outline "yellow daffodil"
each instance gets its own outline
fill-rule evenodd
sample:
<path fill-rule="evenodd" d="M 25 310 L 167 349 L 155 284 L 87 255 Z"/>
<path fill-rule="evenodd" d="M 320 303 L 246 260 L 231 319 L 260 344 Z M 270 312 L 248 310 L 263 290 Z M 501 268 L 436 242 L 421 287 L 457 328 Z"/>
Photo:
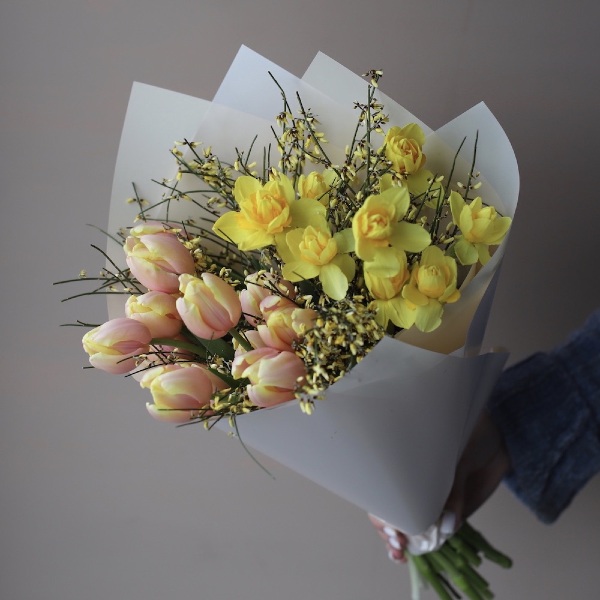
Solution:
<path fill-rule="evenodd" d="M 292 220 L 291 207 L 295 200 L 295 193 L 291 181 L 285 176 L 280 174 L 264 184 L 259 180 L 250 176 L 242 176 L 237 179 L 234 188 L 234 197 L 241 211 L 231 211 L 224 214 L 217 220 L 213 227 L 214 232 L 224 239 L 234 242 L 241 251 L 249 251 L 259 249 L 274 243 L 274 236 L 291 226 Z"/>
<path fill-rule="evenodd" d="M 284 238 L 278 238 L 277 251 L 285 263 L 282 270 L 283 277 L 293 282 L 318 277 L 325 294 L 334 300 L 340 300 L 345 297 L 349 283 L 355 276 L 355 262 L 348 254 L 353 248 L 352 230 L 348 229 L 332 234 L 325 219 L 314 219 L 312 224 L 305 227 L 293 229 L 286 234 Z"/>
<path fill-rule="evenodd" d="M 377 310 L 376 320 L 384 329 L 390 321 L 395 325 L 402 328 L 409 328 L 414 324 L 416 312 L 413 306 L 408 303 L 402 296 L 402 289 L 411 277 L 407 264 L 406 253 L 400 253 L 401 267 L 400 271 L 392 277 L 379 277 L 368 272 L 364 272 L 367 287 L 374 298 L 374 302 Z"/>
<path fill-rule="evenodd" d="M 297 184 L 298 193 L 300 198 L 310 198 L 315 199 L 325 206 L 329 206 L 329 193 L 337 176 L 333 170 L 329 169 L 325 169 L 322 174 L 316 171 L 311 172 L 307 175 L 303 174 L 299 176 Z"/>
<path fill-rule="evenodd" d="M 413 266 L 409 283 L 402 289 L 402 295 L 415 310 L 415 327 L 424 332 L 431 332 L 441 324 L 441 319 L 444 304 L 456 302 L 460 297 L 460 293 L 457 289 L 457 268 L 456 261 L 451 257 L 444 255 L 441 249 L 436 246 L 430 246 L 423 251 L 420 261 Z"/>
<path fill-rule="evenodd" d="M 410 205 L 409 191 L 403 187 L 390 187 L 381 193 L 369 196 L 353 218 L 352 229 L 356 245 L 356 255 L 365 262 L 365 269 L 381 277 L 389 277 L 398 273 L 401 267 L 400 251 L 419 252 L 425 249 L 432 242 L 429 233 L 419 225 L 403 221 Z"/>
<path fill-rule="evenodd" d="M 456 192 L 452 192 L 450 196 L 450 204 L 453 221 L 460 229 L 461 234 L 456 236 L 457 240 L 453 248 L 459 262 L 464 265 L 470 265 L 480 261 L 483 265 L 490 259 L 489 246 L 501 244 L 511 224 L 511 217 L 500 217 L 493 206 L 484 206 L 481 197 L 477 197 L 469 204 Z"/>
<path fill-rule="evenodd" d="M 397 173 L 404 174 L 412 174 L 419 170 L 425 163 L 426 158 L 422 151 L 422 147 L 425 142 L 425 136 L 423 130 L 416 124 L 412 123 L 402 127 L 393 126 L 386 133 L 384 144 L 384 156 L 392 163 L 392 167 Z"/>

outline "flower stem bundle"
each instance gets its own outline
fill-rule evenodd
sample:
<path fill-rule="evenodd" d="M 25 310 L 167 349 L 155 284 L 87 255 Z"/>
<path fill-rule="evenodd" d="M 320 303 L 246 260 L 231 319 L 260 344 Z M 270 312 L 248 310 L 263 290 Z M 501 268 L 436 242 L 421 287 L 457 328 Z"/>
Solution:
<path fill-rule="evenodd" d="M 504 568 L 512 567 L 512 561 L 509 557 L 492 547 L 484 537 L 466 521 L 458 531 L 437 550 L 421 555 L 416 555 L 406 552 L 409 561 L 413 563 L 424 583 L 430 585 L 442 600 L 453 600 L 461 597 L 461 593 L 471 600 L 485 600 L 495 597 L 488 583 L 475 569 L 482 564 L 482 556 Z"/>

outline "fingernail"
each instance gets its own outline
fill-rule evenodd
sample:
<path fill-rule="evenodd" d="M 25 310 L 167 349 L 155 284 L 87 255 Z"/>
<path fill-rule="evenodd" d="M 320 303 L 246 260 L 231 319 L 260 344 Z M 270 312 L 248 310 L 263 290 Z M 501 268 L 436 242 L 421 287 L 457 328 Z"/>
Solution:
<path fill-rule="evenodd" d="M 442 534 L 447 535 L 454 533 L 456 522 L 456 517 L 454 513 L 449 511 L 443 513 L 442 518 L 440 525 L 440 530 Z"/>
<path fill-rule="evenodd" d="M 392 537 L 397 538 L 398 536 L 398 532 L 393 528 L 389 526 L 383 526 L 383 531 L 388 537 Z"/>
<path fill-rule="evenodd" d="M 392 549 L 391 551 L 388 551 L 388 557 L 392 562 L 397 563 L 401 563 L 402 561 L 398 558 L 395 555 Z"/>
<path fill-rule="evenodd" d="M 395 549 L 400 550 L 401 546 L 400 542 L 397 537 L 389 537 L 388 542 L 391 547 Z"/>

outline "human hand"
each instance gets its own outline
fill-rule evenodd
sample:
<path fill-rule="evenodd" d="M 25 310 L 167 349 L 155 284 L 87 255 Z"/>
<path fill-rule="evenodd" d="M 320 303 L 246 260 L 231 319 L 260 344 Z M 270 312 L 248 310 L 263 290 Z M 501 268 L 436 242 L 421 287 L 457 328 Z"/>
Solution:
<path fill-rule="evenodd" d="M 491 496 L 510 469 L 510 461 L 501 434 L 486 412 L 480 418 L 473 432 L 457 466 L 454 483 L 445 505 L 443 513 L 435 527 L 429 529 L 426 536 L 408 536 L 397 530 L 392 526 L 373 515 L 368 516 L 386 545 L 390 559 L 396 561 L 405 561 L 404 550 L 413 551 L 421 547 L 423 551 L 432 551 L 441 545 L 445 539 L 454 533 L 466 519 L 480 507 Z"/>

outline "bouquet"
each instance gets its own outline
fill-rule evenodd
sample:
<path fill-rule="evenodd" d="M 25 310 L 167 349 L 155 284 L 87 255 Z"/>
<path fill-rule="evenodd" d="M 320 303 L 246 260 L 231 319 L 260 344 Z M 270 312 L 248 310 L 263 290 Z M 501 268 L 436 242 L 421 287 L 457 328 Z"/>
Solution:
<path fill-rule="evenodd" d="M 89 328 L 82 341 L 92 366 L 111 373 L 132 375 L 152 396 L 147 412 L 162 421 L 232 430 L 243 444 L 268 455 L 409 534 L 420 534 L 437 522 L 451 486 L 458 458 L 506 359 L 506 353 L 479 353 L 518 190 L 516 160 L 505 134 L 483 103 L 435 132 L 378 90 L 382 72 L 374 69 L 361 79 L 320 53 L 300 80 L 246 48 L 241 49 L 212 103 L 136 83 L 133 89 L 116 166 L 108 231 L 107 263 L 98 277 L 79 276 L 96 286 L 89 292 L 108 295 L 110 320 L 102 324 L 76 323 Z M 491 598 L 488 586 L 475 571 L 482 553 L 501 563 L 509 562 L 467 525 L 437 551 L 410 558 L 421 579 L 428 580 L 442 598 L 451 598 L 459 587 L 472 598 Z M 114 241 L 123 248 L 116 254 L 110 246 Z M 165 153 L 175 135 L 180 139 Z"/>

